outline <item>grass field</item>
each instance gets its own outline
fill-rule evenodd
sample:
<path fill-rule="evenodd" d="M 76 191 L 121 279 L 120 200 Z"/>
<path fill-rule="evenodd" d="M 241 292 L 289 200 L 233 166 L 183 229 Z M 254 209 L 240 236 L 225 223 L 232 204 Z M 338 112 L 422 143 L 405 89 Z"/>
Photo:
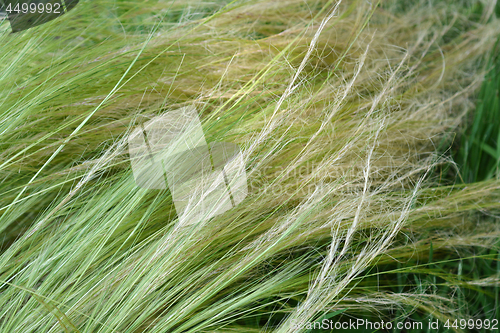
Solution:
<path fill-rule="evenodd" d="M 377 332 L 498 332 L 500 316 L 500 41 L 500 5 L 493 1 L 404 0 L 335 2 L 327 0 L 155 1 L 82 1 L 63 17 L 12 35 L 7 19 L 0 20 L 0 332 Z M 180 223 L 170 191 L 136 187 L 126 140 L 132 131 L 154 117 L 187 106 L 196 108 L 208 143 L 220 141 L 235 143 L 241 148 L 248 180 L 248 195 L 239 205 L 213 218 Z M 390 323 L 392 327 L 314 328 L 325 320 L 340 324 L 359 320 Z"/>

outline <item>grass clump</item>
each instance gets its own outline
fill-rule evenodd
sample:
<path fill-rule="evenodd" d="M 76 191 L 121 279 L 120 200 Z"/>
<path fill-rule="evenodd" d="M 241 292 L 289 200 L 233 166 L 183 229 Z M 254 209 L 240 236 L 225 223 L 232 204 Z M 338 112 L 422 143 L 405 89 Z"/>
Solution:
<path fill-rule="evenodd" d="M 435 171 L 453 164 L 442 151 L 451 146 L 454 132 L 466 121 L 482 83 L 484 59 L 494 58 L 492 47 L 500 31 L 494 4 L 419 1 L 355 2 L 254 0 L 225 2 L 83 2 L 59 19 L 17 35 L 1 34 L 0 65 L 0 220 L 1 240 L 0 273 L 0 332 L 307 332 L 306 323 L 325 318 L 380 318 L 390 321 L 438 319 L 442 323 L 453 319 L 491 318 L 498 313 L 498 297 L 487 290 L 498 287 L 498 221 L 494 215 L 500 205 L 498 179 L 475 179 L 469 184 L 442 185 Z M 183 106 L 196 106 L 208 141 L 235 142 L 243 149 L 249 183 L 249 195 L 239 206 L 213 219 L 179 224 L 169 190 L 145 190 L 135 186 L 127 151 L 127 136 L 133 128 L 153 117 Z M 480 313 L 472 311 L 474 298 L 467 299 L 467 290 L 479 291 L 481 302 L 491 305 Z M 473 270 L 478 260 L 490 269 Z"/>

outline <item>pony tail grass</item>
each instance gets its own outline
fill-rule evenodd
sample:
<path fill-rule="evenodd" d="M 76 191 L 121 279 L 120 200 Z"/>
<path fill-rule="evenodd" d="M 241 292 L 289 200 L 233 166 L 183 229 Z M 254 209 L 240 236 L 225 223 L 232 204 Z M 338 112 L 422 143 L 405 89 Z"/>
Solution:
<path fill-rule="evenodd" d="M 390 322 L 395 332 L 397 323 L 440 321 L 440 327 L 457 319 L 488 319 L 498 311 L 498 289 L 499 183 L 494 171 L 489 178 L 463 184 L 460 179 L 461 161 L 455 154 L 467 133 L 483 82 L 494 74 L 485 67 L 500 31 L 495 5 L 472 0 L 462 4 L 450 1 L 351 1 L 217 1 L 207 3 L 192 1 L 175 2 L 80 1 L 72 10 L 55 20 L 12 35 L 3 20 L 0 24 L 0 165 L 0 332 L 308 332 L 324 321 L 332 325 L 354 318 L 372 322 Z M 138 187 L 131 164 L 128 139 L 137 127 L 145 133 L 148 122 L 185 107 L 196 110 L 206 143 L 227 142 L 238 146 L 248 189 L 245 200 L 214 216 L 181 222 L 172 188 L 150 189 Z M 190 203 L 201 201 L 192 191 L 184 199 Z"/>

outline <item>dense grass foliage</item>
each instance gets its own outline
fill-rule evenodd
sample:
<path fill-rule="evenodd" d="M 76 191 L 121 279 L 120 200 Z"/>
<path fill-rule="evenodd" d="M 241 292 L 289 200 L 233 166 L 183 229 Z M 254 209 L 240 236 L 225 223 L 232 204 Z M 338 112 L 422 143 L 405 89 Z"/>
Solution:
<path fill-rule="evenodd" d="M 341 321 L 356 317 L 395 322 L 437 320 L 442 324 L 455 319 L 499 319 L 499 234 L 500 183 L 498 179 L 498 40 L 500 26 L 495 1 L 365 1 L 249 0 L 245 1 L 81 1 L 74 10 L 47 24 L 16 34 L 10 34 L 7 21 L 0 23 L 0 264 L 0 332 L 307 332 L 306 323 L 331 318 Z M 211 219 L 179 223 L 169 190 L 145 190 L 135 186 L 127 149 L 127 134 L 153 117 L 186 106 L 195 106 L 208 141 L 236 142 L 243 150 L 249 183 L 249 195 L 239 206 Z M 458 170 L 456 179 L 440 170 Z M 458 332 L 487 330 L 450 328 Z"/>
<path fill-rule="evenodd" d="M 500 119 L 499 115 L 500 109 L 499 95 L 500 85 L 500 57 L 498 51 L 498 44 L 493 47 L 494 52 L 486 65 L 487 74 L 481 87 L 472 121 L 466 124 L 467 130 L 462 137 L 461 144 L 461 148 L 456 159 L 463 166 L 461 172 L 464 182 L 474 182 L 493 178 L 497 177 L 500 159 Z"/>

